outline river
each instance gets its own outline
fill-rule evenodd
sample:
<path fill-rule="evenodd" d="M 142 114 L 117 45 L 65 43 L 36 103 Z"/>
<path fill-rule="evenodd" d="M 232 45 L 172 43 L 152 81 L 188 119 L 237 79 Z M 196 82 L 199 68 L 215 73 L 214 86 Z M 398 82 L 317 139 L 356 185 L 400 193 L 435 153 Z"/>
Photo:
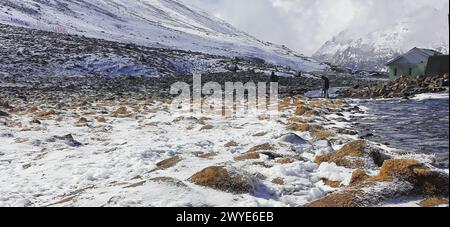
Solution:
<path fill-rule="evenodd" d="M 352 119 L 353 125 L 353 129 L 366 139 L 376 142 L 388 145 L 389 147 L 399 149 L 402 153 L 431 154 L 435 156 L 435 167 L 449 169 L 449 94 L 423 94 L 409 100 L 403 99 L 383 99 L 349 100 L 353 103 L 365 109 L 366 115 Z M 311 98 L 320 97 L 322 91 L 310 91 L 304 95 Z M 337 96 L 336 92 L 340 88 L 336 88 L 329 91 L 332 98 Z"/>
<path fill-rule="evenodd" d="M 367 139 L 377 142 L 386 143 L 393 148 L 397 148 L 405 152 L 429 154 L 435 155 L 435 166 L 441 168 L 449 168 L 449 98 L 448 94 L 442 94 L 428 95 L 424 94 L 410 100 L 398 99 L 370 100 L 356 100 L 354 104 L 365 107 L 367 115 L 361 117 L 355 118 L 354 125 L 360 135 L 368 135 Z"/>

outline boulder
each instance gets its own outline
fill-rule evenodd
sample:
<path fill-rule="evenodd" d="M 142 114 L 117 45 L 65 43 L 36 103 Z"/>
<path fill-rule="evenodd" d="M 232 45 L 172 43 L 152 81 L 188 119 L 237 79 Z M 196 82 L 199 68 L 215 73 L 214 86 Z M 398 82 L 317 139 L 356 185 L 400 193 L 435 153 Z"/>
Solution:
<path fill-rule="evenodd" d="M 181 181 L 177 179 L 169 177 L 158 177 L 150 179 L 150 181 L 155 182 L 161 184 L 165 184 L 174 186 L 179 187 L 187 187 L 187 185 Z"/>
<path fill-rule="evenodd" d="M 0 117 L 9 117 L 10 116 L 7 112 L 1 111 L 0 112 Z"/>
<path fill-rule="evenodd" d="M 69 146 L 74 147 L 78 147 L 82 145 L 83 144 L 75 140 L 71 134 L 68 134 L 64 136 L 54 136 L 54 139 L 66 141 L 64 142 Z"/>
<path fill-rule="evenodd" d="M 296 134 L 294 133 L 290 133 L 283 136 L 279 139 L 279 142 L 288 143 L 286 144 L 295 145 L 311 145 L 310 143 Z"/>

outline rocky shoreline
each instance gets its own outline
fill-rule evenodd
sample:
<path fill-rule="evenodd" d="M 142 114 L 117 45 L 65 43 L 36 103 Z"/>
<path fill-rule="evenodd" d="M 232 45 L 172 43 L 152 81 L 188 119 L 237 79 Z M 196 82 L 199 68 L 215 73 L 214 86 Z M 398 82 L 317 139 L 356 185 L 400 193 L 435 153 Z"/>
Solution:
<path fill-rule="evenodd" d="M 428 77 L 422 76 L 416 76 L 412 77 L 404 76 L 401 77 L 395 81 L 382 82 L 378 83 L 369 83 L 366 85 L 358 85 L 349 89 L 346 89 L 339 91 L 340 96 L 350 98 L 365 98 L 363 99 L 372 98 L 409 98 L 415 95 L 425 93 L 438 93 L 449 92 L 449 76 L 446 74 L 441 76 Z"/>

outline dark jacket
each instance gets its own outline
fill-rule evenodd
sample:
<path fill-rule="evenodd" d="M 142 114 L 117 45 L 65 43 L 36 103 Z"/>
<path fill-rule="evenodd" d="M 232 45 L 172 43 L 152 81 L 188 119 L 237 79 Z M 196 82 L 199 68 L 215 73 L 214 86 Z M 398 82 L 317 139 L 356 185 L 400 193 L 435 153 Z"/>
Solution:
<path fill-rule="evenodd" d="M 330 86 L 330 82 L 328 78 L 324 76 L 322 76 L 322 80 L 324 81 L 323 85 L 323 89 L 328 90 L 329 90 Z"/>
<path fill-rule="evenodd" d="M 270 82 L 276 83 L 277 81 L 278 83 L 278 77 L 273 71 L 270 78 Z"/>

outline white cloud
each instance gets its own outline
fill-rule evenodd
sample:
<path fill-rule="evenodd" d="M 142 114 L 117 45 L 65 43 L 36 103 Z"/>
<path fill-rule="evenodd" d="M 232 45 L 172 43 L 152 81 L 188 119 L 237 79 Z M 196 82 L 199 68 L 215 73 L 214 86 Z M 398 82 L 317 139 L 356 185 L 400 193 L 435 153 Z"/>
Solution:
<path fill-rule="evenodd" d="M 182 0 L 185 2 L 204 9 L 234 25 L 238 28 L 261 39 L 288 46 L 307 55 L 311 55 L 325 42 L 344 29 L 356 28 L 359 33 L 364 33 L 371 29 L 381 26 L 385 26 L 401 18 L 412 14 L 426 7 L 431 7 L 449 10 L 449 0 L 329 0 Z M 429 24 L 423 26 L 434 26 Z"/>

